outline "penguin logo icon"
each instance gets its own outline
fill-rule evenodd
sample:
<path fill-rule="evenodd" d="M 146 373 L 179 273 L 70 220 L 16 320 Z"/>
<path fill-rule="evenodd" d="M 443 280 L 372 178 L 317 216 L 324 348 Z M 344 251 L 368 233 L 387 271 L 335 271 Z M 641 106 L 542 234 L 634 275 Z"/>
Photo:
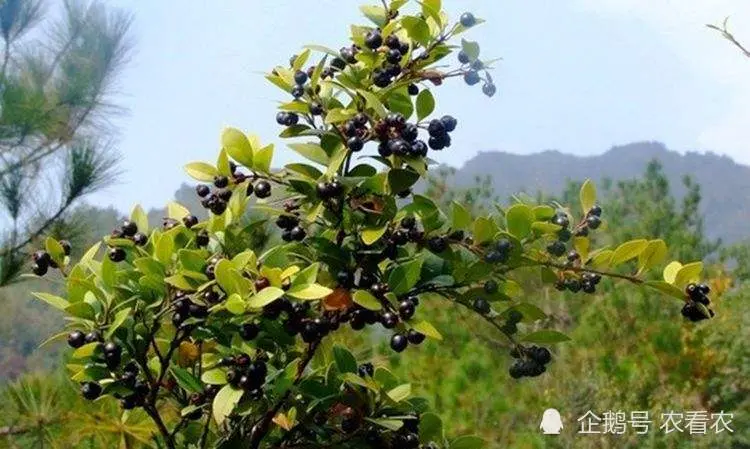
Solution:
<path fill-rule="evenodd" d="M 560 413 L 555 409 L 551 408 L 544 411 L 541 423 L 540 428 L 545 435 L 559 435 L 564 426 L 563 425 Z"/>

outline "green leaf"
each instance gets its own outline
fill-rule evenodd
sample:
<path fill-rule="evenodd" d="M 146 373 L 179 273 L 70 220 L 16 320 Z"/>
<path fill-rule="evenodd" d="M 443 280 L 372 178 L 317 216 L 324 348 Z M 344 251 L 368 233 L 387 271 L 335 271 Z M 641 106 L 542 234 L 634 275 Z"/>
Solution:
<path fill-rule="evenodd" d="M 195 179 L 199 181 L 208 182 L 213 182 L 214 177 L 219 174 L 218 170 L 213 166 L 204 162 L 192 162 L 187 164 L 184 168 L 188 175 Z"/>
<path fill-rule="evenodd" d="M 329 161 L 328 155 L 320 145 L 309 143 L 295 143 L 287 145 L 292 149 L 304 157 L 312 161 L 323 165 L 327 165 Z"/>
<path fill-rule="evenodd" d="M 439 331 L 430 323 L 427 321 L 421 320 L 423 321 L 411 322 L 409 324 L 412 328 L 428 337 L 438 340 L 443 340 L 443 338 Z"/>
<path fill-rule="evenodd" d="M 315 167 L 310 165 L 299 163 L 295 163 L 286 165 L 285 168 L 294 172 L 302 175 L 312 180 L 316 180 L 323 176 L 323 173 Z"/>
<path fill-rule="evenodd" d="M 357 362 L 355 358 L 349 350 L 341 346 L 337 345 L 333 349 L 333 354 L 337 369 L 341 373 L 357 373 Z"/>
<path fill-rule="evenodd" d="M 185 217 L 190 215 L 190 212 L 187 208 L 176 202 L 173 201 L 167 204 L 167 214 L 169 218 L 177 220 L 181 220 Z"/>
<path fill-rule="evenodd" d="M 594 268 L 601 268 L 609 266 L 614 251 L 610 250 L 602 250 L 595 253 L 597 254 L 592 256 L 588 264 L 589 265 Z"/>
<path fill-rule="evenodd" d="M 398 193 L 406 190 L 413 186 L 418 181 L 420 177 L 418 173 L 412 170 L 409 170 L 396 168 L 388 171 L 388 182 L 392 193 Z"/>
<path fill-rule="evenodd" d="M 485 441 L 481 438 L 477 436 L 469 435 L 465 435 L 467 436 L 462 436 L 455 439 L 450 443 L 450 449 L 482 449 L 485 445 Z"/>
<path fill-rule="evenodd" d="M 416 105 L 417 117 L 420 121 L 431 114 L 435 108 L 435 100 L 432 93 L 429 89 L 423 89 L 418 95 L 416 101 Z"/>
<path fill-rule="evenodd" d="M 156 245 L 156 256 L 159 261 L 166 265 L 170 263 L 172 257 L 174 246 L 173 238 L 171 234 L 162 234 L 159 239 Z"/>
<path fill-rule="evenodd" d="M 476 42 L 470 41 L 463 39 L 461 41 L 462 47 L 462 51 L 469 57 L 470 63 L 478 59 L 480 54 L 480 45 Z"/>
<path fill-rule="evenodd" d="M 307 300 L 312 300 L 324 298 L 332 293 L 331 289 L 318 284 L 311 284 L 307 285 L 303 285 L 292 288 L 286 292 L 287 295 L 298 299 Z"/>
<path fill-rule="evenodd" d="M 689 283 L 694 283 L 699 281 L 701 274 L 703 270 L 703 262 L 694 262 L 685 265 L 680 268 L 675 277 L 674 285 L 678 288 L 684 289 Z"/>
<path fill-rule="evenodd" d="M 404 16 L 401 21 L 403 27 L 407 32 L 410 38 L 424 46 L 428 45 L 431 39 L 430 29 L 426 21 L 418 17 L 410 16 Z"/>
<path fill-rule="evenodd" d="M 292 287 L 299 286 L 304 286 L 315 283 L 318 277 L 320 267 L 320 263 L 313 263 L 296 274 L 292 283 Z"/>
<path fill-rule="evenodd" d="M 479 244 L 487 242 L 493 239 L 496 233 L 497 229 L 495 223 L 491 220 L 485 217 L 477 217 L 474 222 L 473 229 L 473 235 L 475 243 Z"/>
<path fill-rule="evenodd" d="M 576 251 L 584 261 L 588 260 L 590 246 L 590 242 L 589 238 L 585 237 L 573 237 L 573 246 Z"/>
<path fill-rule="evenodd" d="M 176 274 L 168 277 L 164 279 L 166 283 L 175 287 L 181 290 L 187 291 L 191 291 L 195 289 L 187 278 L 180 274 Z"/>
<path fill-rule="evenodd" d="M 508 232 L 520 240 L 526 237 L 530 234 L 533 221 L 534 222 L 535 218 L 533 210 L 529 206 L 522 204 L 516 204 L 508 209 L 506 213 L 506 220 Z"/>
<path fill-rule="evenodd" d="M 443 426 L 441 418 L 437 414 L 430 412 L 420 414 L 419 433 L 420 441 L 425 442 L 442 442 L 443 438 Z"/>
<path fill-rule="evenodd" d="M 388 284 L 392 293 L 399 295 L 404 294 L 417 284 L 420 274 L 423 261 L 421 257 L 399 265 L 391 271 L 388 280 Z"/>
<path fill-rule="evenodd" d="M 358 93 L 363 96 L 366 102 L 367 107 L 372 109 L 379 117 L 384 117 L 387 113 L 385 107 L 379 98 L 374 94 L 366 90 L 358 90 Z"/>
<path fill-rule="evenodd" d="M 381 310 L 382 306 L 380 302 L 377 298 L 367 291 L 363 290 L 356 290 L 352 297 L 353 301 L 363 307 L 370 310 Z"/>
<path fill-rule="evenodd" d="M 247 167 L 253 167 L 253 149 L 249 140 L 245 134 L 239 130 L 231 127 L 229 128 L 225 128 L 221 136 L 221 143 L 223 148 L 231 158 Z"/>
<path fill-rule="evenodd" d="M 244 314 L 246 308 L 246 304 L 238 293 L 232 293 L 229 297 L 225 303 L 225 308 L 231 313 L 235 315 L 240 315 Z"/>
<path fill-rule="evenodd" d="M 61 297 L 46 293 L 38 292 L 32 292 L 33 296 L 60 310 L 65 310 L 70 304 L 68 301 Z"/>
<path fill-rule="evenodd" d="M 677 275 L 679 271 L 683 267 L 681 263 L 677 261 L 673 261 L 664 268 L 663 273 L 663 278 L 667 283 L 674 284 L 676 280 Z"/>
<path fill-rule="evenodd" d="M 471 225 L 472 219 L 471 215 L 464 206 L 454 200 L 452 203 L 452 223 L 451 227 L 455 230 L 466 229 Z"/>
<path fill-rule="evenodd" d="M 357 111 L 353 109 L 336 108 L 331 110 L 326 113 L 325 120 L 325 124 L 333 124 L 343 122 L 349 120 L 357 114 Z"/>
<path fill-rule="evenodd" d="M 524 336 L 522 340 L 527 342 L 536 343 L 555 343 L 569 341 L 570 337 L 560 332 L 552 330 L 540 330 Z"/>
<path fill-rule="evenodd" d="M 390 430 L 393 431 L 397 431 L 403 427 L 403 421 L 395 419 L 391 419 L 379 418 L 376 419 L 372 418 L 365 418 L 365 420 Z"/>
<path fill-rule="evenodd" d="M 301 69 L 307 61 L 309 57 L 311 52 L 310 49 L 306 49 L 298 55 L 295 59 L 293 63 L 292 67 L 295 71 Z"/>
<path fill-rule="evenodd" d="M 256 294 L 251 297 L 248 302 L 248 307 L 255 309 L 259 309 L 283 296 L 285 292 L 281 289 L 276 287 L 267 287 L 262 290 Z"/>
<path fill-rule="evenodd" d="M 368 246 L 373 244 L 379 240 L 385 233 L 389 224 L 386 224 L 375 228 L 371 228 L 363 229 L 361 233 L 361 237 L 363 242 Z"/>
<path fill-rule="evenodd" d="M 587 214 L 596 203 L 597 195 L 596 188 L 593 182 L 588 178 L 583 184 L 580 190 L 580 201 L 583 213 Z"/>
<path fill-rule="evenodd" d="M 235 278 L 235 271 L 231 261 L 222 258 L 215 266 L 214 272 L 216 281 L 222 289 L 228 294 L 236 293 L 240 290 Z"/>
<path fill-rule="evenodd" d="M 72 354 L 72 358 L 77 359 L 89 358 L 94 354 L 101 344 L 101 343 L 97 342 L 93 342 L 84 345 L 74 350 Z"/>
<path fill-rule="evenodd" d="M 638 268 L 639 272 L 642 272 L 662 263 L 667 255 L 668 249 L 666 243 L 662 240 L 651 240 L 645 250 L 639 255 Z"/>
<path fill-rule="evenodd" d="M 185 390 L 191 393 L 199 393 L 203 391 L 200 381 L 187 370 L 178 366 L 174 365 L 170 365 L 170 370 L 179 386 Z"/>
<path fill-rule="evenodd" d="M 614 250 L 610 262 L 611 267 L 615 267 L 621 264 L 639 256 L 648 246 L 648 241 L 644 239 L 637 240 L 633 240 L 622 244 Z"/>
<path fill-rule="evenodd" d="M 561 226 L 548 222 L 536 221 L 532 223 L 531 228 L 539 234 L 550 234 L 555 233 L 562 229 Z"/>
<path fill-rule="evenodd" d="M 400 402 L 408 398 L 411 394 L 411 384 L 403 384 L 396 387 L 387 392 L 387 395 L 395 402 Z"/>
<path fill-rule="evenodd" d="M 226 374 L 224 370 L 217 368 L 204 371 L 201 377 L 202 382 L 207 384 L 218 385 L 223 385 L 227 383 Z"/>
<path fill-rule="evenodd" d="M 399 90 L 391 93 L 388 97 L 386 102 L 390 110 L 396 112 L 403 114 L 408 120 L 414 112 L 414 108 L 411 97 L 406 91 Z"/>
<path fill-rule="evenodd" d="M 240 400 L 243 394 L 243 390 L 235 388 L 229 385 L 225 385 L 217 394 L 213 402 L 213 415 L 217 424 L 221 425 L 224 421 L 232 412 L 237 404 Z"/>
<path fill-rule="evenodd" d="M 270 144 L 258 150 L 254 155 L 254 169 L 262 173 L 270 173 L 270 170 L 274 152 L 274 144 Z"/>
<path fill-rule="evenodd" d="M 61 244 L 55 239 L 51 237 L 47 237 L 45 241 L 45 249 L 52 259 L 54 261 L 59 265 L 62 266 L 65 257 L 64 250 Z"/>
<path fill-rule="evenodd" d="M 678 299 L 683 300 L 685 299 L 685 293 L 680 289 L 676 287 L 672 284 L 667 282 L 661 281 L 648 281 L 643 284 L 646 286 L 657 290 L 663 293 Z"/>
<path fill-rule="evenodd" d="M 129 318 L 132 308 L 126 308 L 121 310 L 116 313 L 112 322 L 106 332 L 105 337 L 108 339 L 110 339 L 117 329 Z"/>
<path fill-rule="evenodd" d="M 130 221 L 136 224 L 139 231 L 140 232 L 148 235 L 148 228 L 149 230 L 148 222 L 148 218 L 146 213 L 140 205 L 135 205 L 130 215 Z"/>
<path fill-rule="evenodd" d="M 442 0 L 422 0 L 422 13 L 424 17 L 430 17 L 435 20 L 438 25 L 442 25 L 441 11 L 442 11 Z"/>
<path fill-rule="evenodd" d="M 381 27 L 385 24 L 387 16 L 386 12 L 384 8 L 379 6 L 365 5 L 361 5 L 360 9 L 365 16 L 379 27 Z"/>

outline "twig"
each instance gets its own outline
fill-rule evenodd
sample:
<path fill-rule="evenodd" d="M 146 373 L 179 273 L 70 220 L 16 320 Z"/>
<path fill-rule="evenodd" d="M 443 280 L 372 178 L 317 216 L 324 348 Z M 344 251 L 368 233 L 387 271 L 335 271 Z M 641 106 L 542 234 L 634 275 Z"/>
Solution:
<path fill-rule="evenodd" d="M 728 16 L 723 22 L 721 27 L 707 23 L 706 27 L 717 31 L 722 34 L 723 37 L 730 42 L 740 50 L 746 57 L 750 58 L 750 50 L 743 46 L 727 28 Z"/>

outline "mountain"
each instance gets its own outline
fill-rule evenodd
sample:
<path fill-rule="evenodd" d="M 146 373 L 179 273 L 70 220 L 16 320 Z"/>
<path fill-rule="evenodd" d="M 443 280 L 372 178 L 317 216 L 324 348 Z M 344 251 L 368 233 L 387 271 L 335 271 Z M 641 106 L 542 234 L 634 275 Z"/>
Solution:
<path fill-rule="evenodd" d="M 663 144 L 656 142 L 639 142 L 615 147 L 600 155 L 583 157 L 566 154 L 552 150 L 529 155 L 520 155 L 499 151 L 482 152 L 457 169 L 451 180 L 457 186 L 472 186 L 476 176 L 491 175 L 495 193 L 502 198 L 521 192 L 535 194 L 539 191 L 552 194 L 561 193 L 568 180 L 581 180 L 589 178 L 598 183 L 606 178 L 616 181 L 641 177 L 649 161 L 657 158 L 662 164 L 674 193 L 679 197 L 685 192 L 681 180 L 684 175 L 689 175 L 701 185 L 703 198 L 701 212 L 705 215 L 707 234 L 713 238 L 721 237 L 725 242 L 736 242 L 750 237 L 748 230 L 750 219 L 750 167 L 736 163 L 731 158 L 710 153 L 689 152 L 684 154 L 669 150 Z"/>

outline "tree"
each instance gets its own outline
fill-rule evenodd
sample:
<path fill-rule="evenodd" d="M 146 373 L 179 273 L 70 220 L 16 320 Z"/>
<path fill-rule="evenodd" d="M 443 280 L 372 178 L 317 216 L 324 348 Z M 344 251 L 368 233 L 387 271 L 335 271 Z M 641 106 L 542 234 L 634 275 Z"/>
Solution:
<path fill-rule="evenodd" d="M 593 293 L 604 276 L 658 291 L 681 301 L 683 317 L 699 322 L 712 316 L 707 286 L 698 283 L 703 263 L 669 263 L 661 281 L 647 280 L 646 273 L 664 261 L 667 251 L 664 241 L 639 239 L 595 251 L 587 235 L 600 228 L 604 216 L 591 181 L 581 185 L 579 208 L 519 200 L 475 216 L 457 201 L 446 210 L 410 189 L 428 173 L 428 152 L 448 149 L 458 121 L 452 116 L 433 117 L 436 105 L 431 88 L 457 76 L 492 97 L 496 89 L 488 72 L 493 61 L 479 60 L 479 44 L 461 38 L 457 69 L 445 68 L 456 37 L 482 22 L 468 12 L 452 23 L 437 0 L 419 2 L 412 13 L 404 0 L 361 9 L 373 25 L 351 27 L 352 44 L 337 51 L 311 45 L 266 77 L 294 99 L 281 105 L 276 118 L 291 148 L 309 161 L 271 170 L 274 144 L 263 145 L 257 137 L 232 128 L 223 131 L 217 163 L 189 162 L 187 174 L 202 182 L 195 190 L 210 217 L 202 221 L 177 202 L 167 206 L 168 217 L 160 229 L 149 229 L 146 213 L 137 205 L 129 218 L 102 241 L 73 264 L 58 241 L 49 237 L 36 259 L 52 262 L 67 279 L 63 297 L 39 292 L 34 296 L 65 312 L 71 320 L 66 332 L 58 336 L 74 348 L 69 366 L 84 398 L 117 397 L 125 410 L 140 408 L 153 419 L 161 447 L 282 448 L 325 447 L 482 447 L 482 440 L 470 435 L 447 440 L 438 415 L 429 411 L 426 400 L 412 397 L 410 384 L 396 378 L 388 369 L 357 358 L 349 349 L 350 335 L 378 322 L 390 334 L 389 345 L 395 354 L 442 335 L 418 310 L 440 301 L 481 316 L 512 347 L 509 377 L 538 377 L 553 358 L 546 345 L 569 340 L 554 328 L 520 333 L 518 324 L 536 322 L 540 312 L 517 281 L 530 274 L 564 291 Z M 282 230 L 283 243 L 261 253 L 243 243 L 255 225 L 240 221 L 248 207 L 262 213 Z M 356 161 L 358 154 L 377 147 L 376 165 Z M 313 51 L 324 55 L 304 71 Z"/>
<path fill-rule="evenodd" d="M 116 158 L 110 133 L 108 118 L 120 110 L 112 102 L 116 77 L 126 61 L 130 47 L 128 36 L 130 16 L 118 11 L 110 12 L 98 1 L 89 5 L 72 0 L 65 0 L 62 17 L 56 22 L 44 21 L 44 2 L 40 0 L 6 0 L 0 3 L 0 31 L 3 41 L 0 69 L 0 198 L 5 216 L 0 247 L 0 286 L 16 280 L 31 246 L 42 236 L 55 230 L 57 235 L 64 235 L 64 225 L 70 208 L 82 197 L 112 182 L 115 176 L 114 165 Z"/>

